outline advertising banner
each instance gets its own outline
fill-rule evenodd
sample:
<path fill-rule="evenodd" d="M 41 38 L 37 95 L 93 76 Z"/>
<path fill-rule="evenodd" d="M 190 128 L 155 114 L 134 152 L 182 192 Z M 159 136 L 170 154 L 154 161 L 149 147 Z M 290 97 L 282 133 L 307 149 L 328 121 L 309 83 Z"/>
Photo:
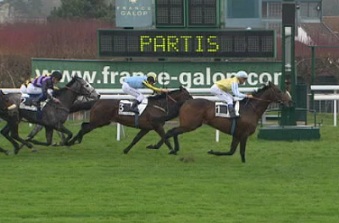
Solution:
<path fill-rule="evenodd" d="M 281 62 L 120 62 L 96 60 L 64 60 L 42 59 L 33 58 L 32 61 L 32 72 L 33 76 L 37 76 L 50 73 L 54 70 L 60 70 L 63 74 L 63 78 L 60 83 L 66 83 L 70 81 L 73 75 L 77 75 L 85 79 L 96 88 L 100 88 L 115 89 L 120 88 L 124 78 L 129 76 L 140 75 L 146 75 L 151 72 L 156 73 L 157 77 L 157 85 L 166 88 L 177 88 L 181 86 L 188 88 L 209 88 L 214 82 L 223 78 L 230 77 L 240 70 L 248 72 L 249 77 L 246 83 L 243 87 L 257 87 L 267 81 L 271 81 L 276 84 L 280 84 L 281 72 Z"/>

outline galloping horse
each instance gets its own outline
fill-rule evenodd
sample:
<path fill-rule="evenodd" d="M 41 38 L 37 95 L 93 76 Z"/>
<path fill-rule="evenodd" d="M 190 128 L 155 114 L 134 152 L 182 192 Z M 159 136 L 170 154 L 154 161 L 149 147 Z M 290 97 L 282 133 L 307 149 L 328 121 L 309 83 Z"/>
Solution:
<path fill-rule="evenodd" d="M 184 103 L 180 110 L 179 118 L 180 126 L 170 129 L 163 138 L 167 141 L 170 137 L 174 137 L 175 148 L 169 153 L 176 154 L 179 149 L 178 135 L 195 130 L 203 124 L 206 124 L 219 130 L 225 133 L 233 136 L 230 149 L 228 152 L 220 152 L 211 150 L 207 153 L 215 155 L 233 155 L 239 143 L 240 143 L 240 153 L 242 162 L 245 162 L 245 155 L 246 145 L 248 137 L 254 133 L 259 120 L 267 108 L 269 104 L 273 102 L 282 103 L 286 106 L 290 106 L 292 101 L 288 94 L 283 92 L 276 86 L 270 82 L 266 86 L 253 93 L 254 99 L 245 99 L 240 102 L 240 116 L 238 119 L 234 119 L 235 128 L 233 134 L 232 133 L 232 120 L 224 117 L 217 117 L 215 114 L 215 103 L 205 99 L 196 99 L 190 100 Z"/>
<path fill-rule="evenodd" d="M 11 102 L 5 94 L 4 95 L 2 91 L 0 93 L 0 116 L 5 122 L 6 120 L 6 125 L 1 129 L 1 133 L 7 140 L 11 142 L 15 149 L 15 150 L 19 150 L 20 147 L 16 140 L 24 144 L 30 148 L 32 148 L 32 145 L 21 138 L 18 134 L 17 124 L 19 121 L 17 114 L 18 111 L 8 111 L 7 108 L 10 104 L 13 104 Z M 4 153 L 8 156 L 9 152 L 1 147 L 0 148 L 0 152 Z"/>
<path fill-rule="evenodd" d="M 69 110 L 69 114 L 70 114 L 81 111 L 85 111 L 90 110 L 92 106 L 93 106 L 97 99 L 91 99 L 84 96 L 79 96 L 72 106 Z M 44 127 L 44 126 L 36 124 L 32 130 L 28 135 L 26 139 L 28 141 L 33 141 L 34 143 L 34 139 L 33 139 Z M 61 140 L 59 144 L 56 143 L 52 145 L 65 145 L 66 143 L 66 139 L 64 135 L 64 134 L 58 132 L 60 137 L 61 137 Z"/>
<path fill-rule="evenodd" d="M 78 96 L 82 95 L 91 98 L 99 99 L 99 95 L 91 85 L 83 79 L 79 77 L 74 76 L 70 82 L 63 88 L 55 92 L 55 96 L 60 100 L 61 104 L 57 104 L 52 101 L 48 101 L 46 105 L 42 109 L 42 117 L 37 116 L 37 111 L 21 108 L 19 110 L 19 116 L 20 120 L 25 118 L 28 122 L 37 124 L 45 126 L 46 132 L 46 136 L 47 142 L 45 143 L 40 142 L 36 141 L 32 141 L 33 143 L 43 145 L 50 145 L 52 142 L 53 130 L 56 130 L 66 135 L 66 142 L 72 138 L 73 133 L 63 125 L 67 119 L 69 112 L 69 110 Z M 10 93 L 5 95 L 19 107 L 21 102 L 20 94 L 12 94 Z M 18 129 L 19 122 L 15 124 L 17 126 L 11 126 L 11 128 Z M 17 154 L 19 150 L 15 145 L 15 154 Z M 9 124 L 4 127 L 6 128 Z"/>
<path fill-rule="evenodd" d="M 119 110 L 121 110 L 120 103 L 121 100 L 113 99 L 99 99 L 90 110 L 90 121 L 87 123 L 83 122 L 79 133 L 69 142 L 72 146 L 77 140 L 80 144 L 84 135 L 97 128 L 108 125 L 112 122 L 117 122 L 123 125 L 141 129 L 129 145 L 123 151 L 126 155 L 132 147 L 144 136 L 150 131 L 152 130 L 156 131 L 161 138 L 164 137 L 165 133 L 163 126 L 165 122 L 178 116 L 181 105 L 186 101 L 193 98 L 186 89 L 181 87 L 179 90 L 170 91 L 169 93 L 148 97 L 148 104 L 142 113 L 136 117 L 133 115 L 123 115 L 119 114 Z M 166 140 L 157 145 L 160 147 L 163 142 L 172 150 L 172 145 Z"/>

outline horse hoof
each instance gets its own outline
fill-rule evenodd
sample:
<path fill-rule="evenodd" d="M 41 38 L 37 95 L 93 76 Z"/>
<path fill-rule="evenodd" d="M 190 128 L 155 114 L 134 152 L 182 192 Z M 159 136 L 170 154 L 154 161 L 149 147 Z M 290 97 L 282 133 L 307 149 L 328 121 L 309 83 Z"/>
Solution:
<path fill-rule="evenodd" d="M 210 154 L 214 154 L 214 151 L 212 150 L 210 150 L 206 153 Z"/>
<path fill-rule="evenodd" d="M 128 154 L 129 150 L 123 150 L 124 155 L 125 154 Z"/>
<path fill-rule="evenodd" d="M 159 149 L 155 147 L 157 146 L 154 145 L 150 145 L 145 148 L 150 149 Z"/>
<path fill-rule="evenodd" d="M 5 155 L 9 155 L 10 154 L 9 151 L 5 150 L 7 151 L 4 151 Z"/>
<path fill-rule="evenodd" d="M 37 153 L 39 151 L 36 149 L 32 149 L 31 152 L 33 153 Z"/>
<path fill-rule="evenodd" d="M 177 155 L 177 152 L 174 150 L 172 150 L 168 153 L 171 155 Z"/>

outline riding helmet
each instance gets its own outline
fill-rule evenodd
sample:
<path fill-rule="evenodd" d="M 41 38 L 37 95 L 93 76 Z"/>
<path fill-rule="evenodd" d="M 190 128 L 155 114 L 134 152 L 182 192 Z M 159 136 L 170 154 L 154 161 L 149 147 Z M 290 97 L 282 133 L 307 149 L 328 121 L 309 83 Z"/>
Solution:
<path fill-rule="evenodd" d="M 157 75 L 153 72 L 149 72 L 147 75 L 148 80 L 149 78 L 153 78 L 154 82 L 156 82 L 156 79 Z"/>
<path fill-rule="evenodd" d="M 62 73 L 59 71 L 53 71 L 51 75 L 53 77 L 60 81 L 62 78 Z"/>
<path fill-rule="evenodd" d="M 247 79 L 248 78 L 248 74 L 244 71 L 239 71 L 238 73 L 237 71 L 236 77 L 238 78 L 242 78 Z"/>

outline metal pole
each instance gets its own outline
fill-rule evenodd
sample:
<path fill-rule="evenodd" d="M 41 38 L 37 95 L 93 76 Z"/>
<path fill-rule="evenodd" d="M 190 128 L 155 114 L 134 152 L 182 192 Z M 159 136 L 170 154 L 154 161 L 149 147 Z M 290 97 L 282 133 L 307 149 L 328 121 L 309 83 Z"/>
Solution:
<path fill-rule="evenodd" d="M 315 46 L 311 46 L 311 85 L 314 85 L 315 75 Z M 311 106 L 313 110 L 315 110 L 314 103 L 314 91 L 311 91 Z"/>

